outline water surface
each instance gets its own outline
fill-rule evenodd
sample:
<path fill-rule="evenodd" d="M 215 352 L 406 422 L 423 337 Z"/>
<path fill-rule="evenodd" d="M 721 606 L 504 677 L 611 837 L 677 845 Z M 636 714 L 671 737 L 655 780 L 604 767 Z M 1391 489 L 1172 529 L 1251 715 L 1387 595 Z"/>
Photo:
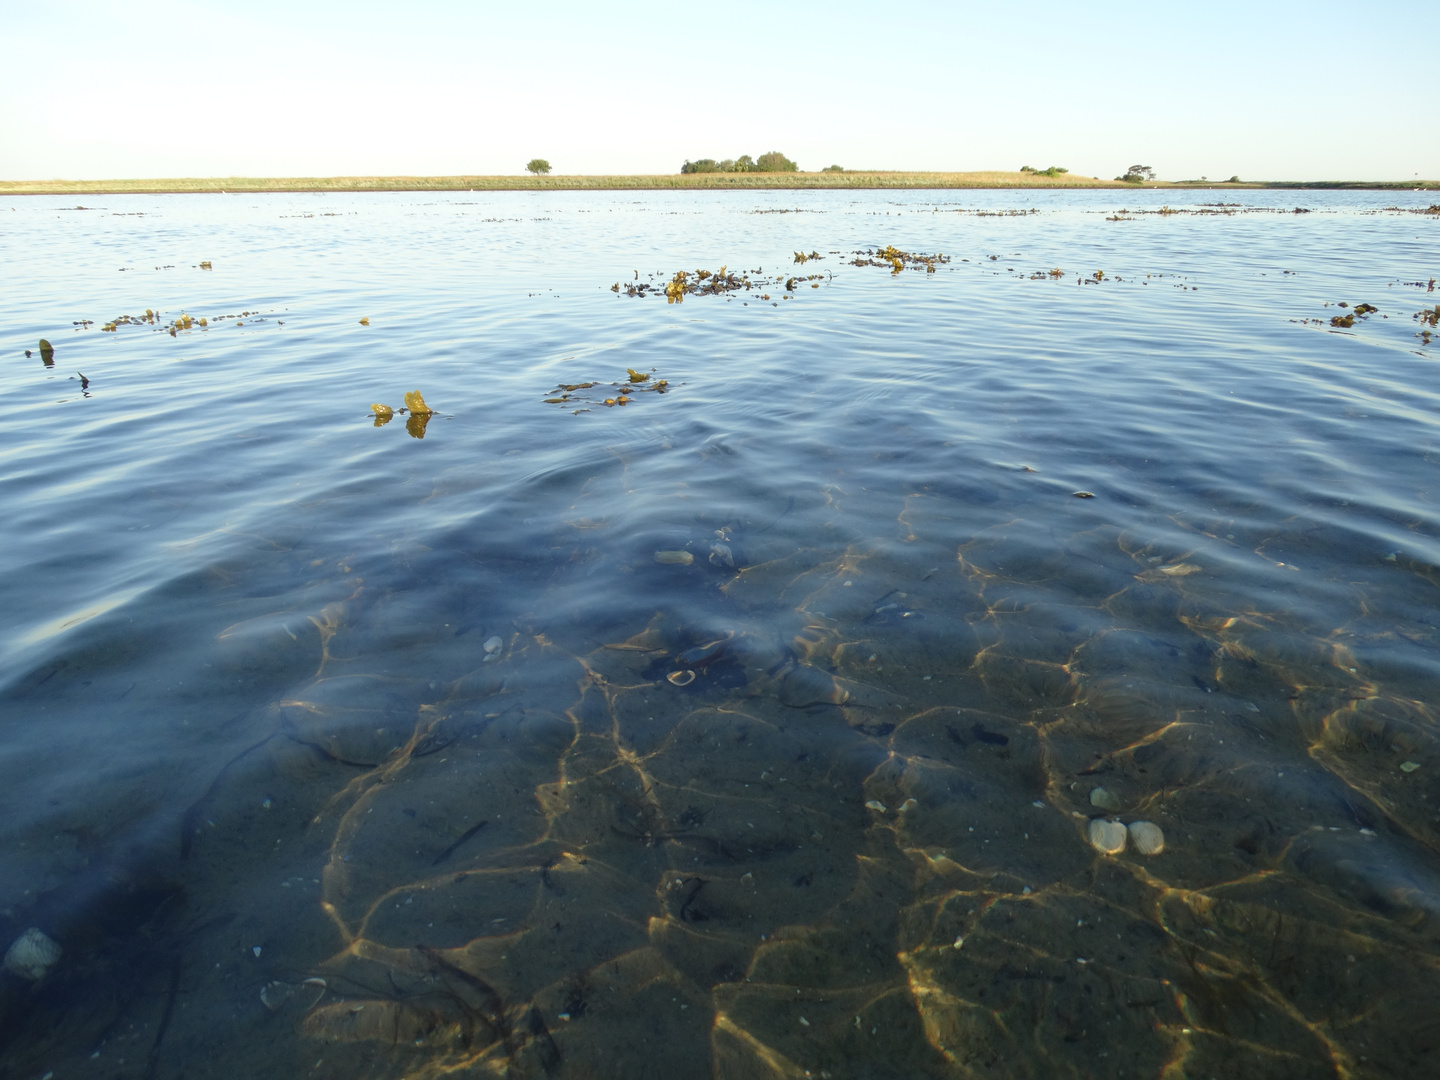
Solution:
<path fill-rule="evenodd" d="M 0 1076 L 631 1077 L 1418 1076 L 1440 1048 L 1440 793 L 1434 685 L 1440 667 L 1437 354 L 1416 314 L 1439 304 L 1440 222 L 1422 193 L 970 191 L 257 195 L 15 199 L 5 208 L 0 581 L 0 945 L 38 927 L 64 950 L 44 979 L 0 982 Z M 671 303 L 627 290 L 724 265 L 753 287 Z M 1164 851 L 1100 854 L 1086 839 L 1092 820 L 1159 824 Z M 437 412 L 377 423 L 369 410 L 416 389 Z M 946 261 L 857 266 L 886 245 Z"/>

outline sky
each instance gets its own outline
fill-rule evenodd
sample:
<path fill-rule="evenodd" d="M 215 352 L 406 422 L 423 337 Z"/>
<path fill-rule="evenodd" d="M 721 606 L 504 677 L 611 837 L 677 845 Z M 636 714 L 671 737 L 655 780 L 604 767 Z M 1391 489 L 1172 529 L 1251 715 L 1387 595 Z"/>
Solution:
<path fill-rule="evenodd" d="M 1433 47 L 1433 2 L 1123 2 L 828 2 L 630 3 L 325 0 L 2 0 L 0 15 L 0 179 L 517 174 L 533 156 L 548 159 L 557 173 L 671 173 L 687 159 L 782 151 L 801 166 L 954 171 L 1060 166 L 1109 179 L 1135 164 L 1150 165 L 1161 179 L 1440 179 L 1440 140 L 1434 137 L 1440 70 Z"/>

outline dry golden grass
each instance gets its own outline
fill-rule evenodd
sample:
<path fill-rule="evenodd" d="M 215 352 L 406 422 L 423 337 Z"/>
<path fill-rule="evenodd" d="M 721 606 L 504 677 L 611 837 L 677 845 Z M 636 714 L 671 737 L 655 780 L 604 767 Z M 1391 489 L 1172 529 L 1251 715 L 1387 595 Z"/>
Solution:
<path fill-rule="evenodd" d="M 738 189 L 1031 188 L 1128 187 L 1134 186 L 1068 174 L 1056 178 L 1028 173 L 993 171 L 964 173 L 855 171 L 840 173 L 729 173 L 593 176 L 584 175 L 403 177 L 393 176 L 270 178 L 180 178 L 176 179 L 0 181 L 0 194 L 72 194 L 77 195 L 174 193 L 384 191 L 703 189 L 714 190 Z"/>
<path fill-rule="evenodd" d="M 57 194 L 80 196 L 118 194 L 393 191 L 600 190 L 681 189 L 712 190 L 745 189 L 849 189 L 1168 188 L 1423 189 L 1440 188 L 1438 181 L 1386 182 L 1267 182 L 1243 183 L 1155 182 L 1138 185 L 1071 174 L 1052 177 L 1043 174 L 1002 171 L 950 172 L 850 171 L 842 172 L 661 174 L 651 175 L 438 176 L 434 177 L 381 176 L 272 178 L 233 177 L 153 179 L 0 181 L 0 195 Z"/>

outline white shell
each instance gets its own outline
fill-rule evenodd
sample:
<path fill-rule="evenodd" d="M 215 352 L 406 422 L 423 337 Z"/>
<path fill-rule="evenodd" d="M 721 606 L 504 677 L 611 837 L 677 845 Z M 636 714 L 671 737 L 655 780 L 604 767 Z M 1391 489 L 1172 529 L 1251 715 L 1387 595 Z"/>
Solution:
<path fill-rule="evenodd" d="M 1087 834 L 1089 844 L 1098 851 L 1106 854 L 1117 855 L 1123 852 L 1126 845 L 1127 831 L 1124 825 L 1102 819 L 1094 819 L 1089 824 Z"/>
<path fill-rule="evenodd" d="M 696 676 L 694 671 L 690 670 L 683 670 L 673 672 L 667 675 L 667 680 L 672 684 L 678 687 L 687 686 L 695 680 Z"/>
<path fill-rule="evenodd" d="M 1140 853 L 1144 855 L 1156 855 L 1162 852 L 1164 848 L 1164 834 L 1160 827 L 1151 822 L 1141 821 L 1131 822 L 1128 827 L 1129 839 Z"/>
<path fill-rule="evenodd" d="M 497 636 L 492 636 L 485 641 L 482 646 L 484 651 L 487 655 L 492 655 L 498 653 L 503 646 L 503 642 L 501 638 Z"/>
<path fill-rule="evenodd" d="M 59 959 L 62 953 L 61 946 L 42 931 L 33 927 L 28 929 L 11 945 L 4 958 L 3 965 L 4 970 L 31 981 L 39 981 Z"/>
<path fill-rule="evenodd" d="M 1112 793 L 1102 787 L 1096 787 L 1090 793 L 1089 800 L 1092 805 L 1103 810 L 1118 811 L 1121 805 L 1119 799 Z"/>
<path fill-rule="evenodd" d="M 881 813 L 885 813 L 888 809 L 882 801 L 872 799 L 865 803 L 866 808 Z"/>

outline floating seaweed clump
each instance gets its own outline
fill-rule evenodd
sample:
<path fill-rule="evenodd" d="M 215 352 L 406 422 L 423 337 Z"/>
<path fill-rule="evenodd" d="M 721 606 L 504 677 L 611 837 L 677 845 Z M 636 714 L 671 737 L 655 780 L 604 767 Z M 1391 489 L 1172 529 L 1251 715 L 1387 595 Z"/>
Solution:
<path fill-rule="evenodd" d="M 848 265 L 887 267 L 891 269 L 892 274 L 897 275 L 906 269 L 923 270 L 928 273 L 935 273 L 937 266 L 949 262 L 950 258 L 940 253 L 932 254 L 905 252 L 891 245 L 881 249 L 854 252 L 855 257 Z"/>
<path fill-rule="evenodd" d="M 175 337 L 180 331 L 205 330 L 213 324 L 227 320 L 235 320 L 237 325 L 244 325 L 240 320 L 254 316 L 260 316 L 260 312 L 244 311 L 238 314 L 196 318 L 184 312 L 169 322 L 162 322 L 160 312 L 147 308 L 143 315 L 121 315 L 100 325 L 101 332 L 116 333 L 120 327 L 148 325 Z M 93 320 L 79 320 L 73 324 L 83 329 L 93 324 Z M 257 321 L 266 321 L 263 317 Z"/>
<path fill-rule="evenodd" d="M 1378 310 L 1375 306 L 1365 303 L 1357 304 L 1348 314 L 1331 317 L 1330 326 L 1338 328 L 1348 328 L 1353 327 L 1357 318 L 1363 319 Z M 1350 307 L 1347 302 L 1341 302 L 1337 305 L 1342 308 Z"/>
<path fill-rule="evenodd" d="M 414 438 L 423 439 L 429 422 L 434 415 L 434 411 L 425 401 L 419 390 L 404 392 L 405 407 L 398 410 L 400 414 L 409 414 L 406 423 L 407 432 Z M 381 427 L 389 423 L 396 414 L 397 410 L 383 403 L 371 404 L 371 411 L 374 417 L 374 427 Z"/>
<path fill-rule="evenodd" d="M 631 297 L 641 297 L 663 293 L 669 303 L 683 302 L 685 295 L 714 295 L 750 289 L 755 287 L 747 273 L 739 275 L 728 271 L 728 267 L 722 266 L 719 271 L 698 270 L 691 272 L 679 271 L 661 286 L 646 282 L 633 282 L 623 286 L 618 282 L 611 286 L 611 292 L 622 292 Z"/>
<path fill-rule="evenodd" d="M 134 316 L 124 315 L 104 323 L 101 328 L 102 332 L 116 332 L 118 327 L 124 325 L 156 325 L 157 313 L 147 308 L 143 316 Z"/>
<path fill-rule="evenodd" d="M 652 373 L 646 373 L 627 368 L 626 380 L 603 384 L 599 380 L 568 384 L 560 383 L 543 401 L 548 404 L 575 405 L 602 405 L 606 407 L 624 406 L 629 404 L 634 395 L 644 393 L 665 394 L 671 389 L 668 380 L 654 378 Z M 584 393 L 603 386 L 618 391 L 610 396 L 600 397 L 607 390 L 599 390 L 594 396 Z M 576 408 L 574 412 L 589 411 L 584 408 Z"/>
<path fill-rule="evenodd" d="M 663 293 L 668 303 L 680 303 L 688 296 L 722 294 L 763 289 L 771 283 L 769 278 L 759 276 L 763 271 L 735 273 L 722 266 L 719 271 L 697 270 L 692 272 L 680 271 L 662 284 L 638 281 L 624 284 L 617 282 L 610 287 L 612 292 L 633 297 L 658 296 Z M 786 291 L 793 293 L 799 283 L 810 283 L 814 289 L 829 275 L 818 273 L 809 275 L 788 277 L 780 276 L 773 279 L 775 284 L 783 284 Z M 802 263 L 824 257 L 817 252 L 806 253 L 795 252 L 795 262 Z M 770 295 L 766 294 L 759 299 L 770 300 Z"/>
<path fill-rule="evenodd" d="M 1413 317 L 1420 321 L 1423 326 L 1440 327 L 1440 303 L 1432 309 L 1423 308 Z M 1422 329 L 1419 335 L 1422 340 L 1422 344 L 1428 346 L 1434 336 L 1430 330 Z"/>

